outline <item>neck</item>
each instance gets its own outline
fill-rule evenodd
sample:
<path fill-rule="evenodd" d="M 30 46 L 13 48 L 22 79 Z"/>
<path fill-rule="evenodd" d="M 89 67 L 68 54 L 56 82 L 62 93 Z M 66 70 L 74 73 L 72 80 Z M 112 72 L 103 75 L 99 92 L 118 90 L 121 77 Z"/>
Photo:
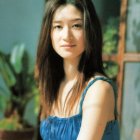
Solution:
<path fill-rule="evenodd" d="M 66 82 L 76 80 L 76 78 L 79 72 L 78 71 L 78 67 L 79 61 L 77 60 L 64 60 L 64 67 L 65 77 L 65 81 L 68 81 Z"/>

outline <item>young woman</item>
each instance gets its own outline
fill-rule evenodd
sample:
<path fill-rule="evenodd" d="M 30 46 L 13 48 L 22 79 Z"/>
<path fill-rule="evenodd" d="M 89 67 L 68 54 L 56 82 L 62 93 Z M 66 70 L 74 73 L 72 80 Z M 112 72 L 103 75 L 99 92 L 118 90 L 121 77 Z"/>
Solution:
<path fill-rule="evenodd" d="M 111 80 L 106 77 L 103 71 L 102 62 L 102 37 L 101 28 L 99 22 L 92 0 L 47 0 L 46 4 L 45 15 L 43 21 L 37 54 L 36 67 L 36 76 L 39 84 L 39 88 L 41 93 L 42 113 L 45 118 L 42 118 L 40 128 L 41 136 L 43 140 L 119 140 L 119 128 L 117 119 L 116 104 L 116 96 L 114 87 Z"/>

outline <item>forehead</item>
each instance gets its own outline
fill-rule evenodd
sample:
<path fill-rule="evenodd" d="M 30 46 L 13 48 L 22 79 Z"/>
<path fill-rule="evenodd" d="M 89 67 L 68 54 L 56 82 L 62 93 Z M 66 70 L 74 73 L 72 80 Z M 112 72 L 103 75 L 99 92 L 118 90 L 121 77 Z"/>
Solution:
<path fill-rule="evenodd" d="M 73 5 L 72 4 L 68 4 L 66 5 L 60 6 L 55 12 L 53 16 L 53 21 L 56 20 L 62 20 L 69 19 L 67 20 L 78 19 L 82 19 L 82 12 L 77 8 Z"/>

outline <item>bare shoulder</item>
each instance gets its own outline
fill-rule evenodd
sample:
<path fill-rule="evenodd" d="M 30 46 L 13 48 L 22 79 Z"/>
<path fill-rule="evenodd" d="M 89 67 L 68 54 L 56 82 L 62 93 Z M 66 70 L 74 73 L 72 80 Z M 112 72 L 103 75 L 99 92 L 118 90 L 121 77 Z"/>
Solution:
<path fill-rule="evenodd" d="M 99 79 L 93 83 L 89 88 L 86 93 L 82 108 L 82 122 L 80 131 L 79 135 L 78 140 L 82 140 L 86 138 L 90 140 L 95 138 L 99 140 L 103 135 L 107 122 L 114 120 L 114 94 L 113 89 L 110 83 L 106 82 L 108 81 L 100 80 Z"/>
<path fill-rule="evenodd" d="M 114 93 L 112 85 L 108 82 L 104 80 L 100 79 L 99 79 L 91 85 L 87 92 L 87 95 L 90 95 L 88 96 L 92 95 L 91 96 L 95 94 L 92 93 L 97 93 L 98 92 L 97 96 L 98 95 L 102 95 L 104 94 L 108 96 L 110 95 L 108 94 L 113 94 L 114 96 Z M 92 77 L 92 79 L 90 81 L 94 79 Z M 91 92 L 92 94 L 90 94 Z"/>
<path fill-rule="evenodd" d="M 103 80 L 97 80 L 96 82 L 91 85 L 86 94 L 83 105 L 83 108 L 86 108 L 90 106 L 95 108 L 95 106 L 99 106 L 104 109 L 107 110 L 105 109 L 113 110 L 114 108 L 114 103 L 115 105 L 114 98 L 114 93 L 112 85 L 108 82 Z"/>

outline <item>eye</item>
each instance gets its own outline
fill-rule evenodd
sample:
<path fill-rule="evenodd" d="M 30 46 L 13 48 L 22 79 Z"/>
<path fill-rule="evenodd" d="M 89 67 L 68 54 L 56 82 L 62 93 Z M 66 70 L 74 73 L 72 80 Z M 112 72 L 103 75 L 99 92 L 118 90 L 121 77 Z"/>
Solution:
<path fill-rule="evenodd" d="M 83 27 L 83 25 L 81 24 L 74 24 L 72 27 L 76 29 L 79 29 Z"/>
<path fill-rule="evenodd" d="M 58 30 L 62 29 L 62 26 L 60 25 L 57 25 L 53 26 L 53 29 L 57 29 Z"/>

